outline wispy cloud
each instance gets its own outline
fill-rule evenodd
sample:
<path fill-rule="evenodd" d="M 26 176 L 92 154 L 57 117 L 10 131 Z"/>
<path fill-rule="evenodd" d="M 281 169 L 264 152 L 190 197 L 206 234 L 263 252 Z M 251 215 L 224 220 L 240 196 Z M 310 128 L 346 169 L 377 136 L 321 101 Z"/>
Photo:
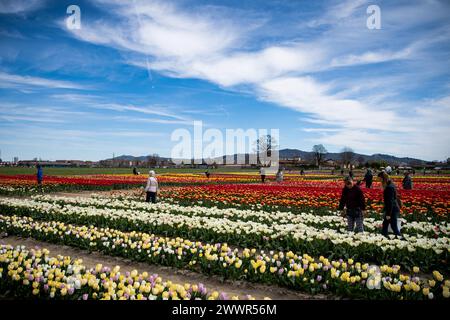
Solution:
<path fill-rule="evenodd" d="M 32 11 L 36 9 L 45 5 L 46 0 L 4 0 L 0 1 L 0 13 L 7 14 L 20 14 L 25 12 Z"/>
<path fill-rule="evenodd" d="M 366 29 L 367 6 L 372 3 L 368 0 L 315 2 L 311 5 L 295 2 L 280 6 L 266 3 L 238 8 L 228 3 L 183 1 L 140 1 L 96 0 L 92 2 L 99 14 L 83 20 L 81 30 L 68 30 L 62 17 L 55 18 L 69 40 L 59 47 L 45 47 L 34 66 L 22 68 L 8 66 L 23 55 L 15 49 L 0 55 L 8 65 L 0 74 L 0 88 L 12 95 L 40 93 L 44 87 L 54 105 L 85 111 L 92 120 L 95 116 L 113 125 L 134 129 L 145 126 L 172 128 L 172 125 L 191 125 L 194 118 L 204 120 L 209 116 L 228 115 L 221 119 L 227 126 L 251 117 L 244 109 L 251 110 L 253 118 L 257 107 L 278 108 L 280 115 L 290 115 L 287 131 L 301 122 L 315 128 L 304 129 L 312 143 L 322 142 L 339 148 L 345 144 L 366 152 L 392 152 L 426 157 L 448 157 L 449 127 L 442 114 L 449 113 L 445 106 L 449 104 L 448 68 L 450 27 L 448 16 L 450 5 L 446 0 L 381 2 L 382 30 Z M 67 90 L 90 90 L 90 86 L 69 81 L 66 75 L 75 73 L 101 87 L 95 94 L 78 94 Z M 4 122 L 37 123 L 39 117 L 18 113 L 2 113 Z M 70 115 L 59 112 L 49 117 L 50 110 L 40 115 L 41 120 L 71 121 Z M 142 85 L 144 72 L 134 67 L 152 70 L 148 88 Z M 15 12 L 24 12 L 25 2 L 18 0 Z M 37 70 L 45 73 L 33 72 L 34 76 L 23 76 L 23 70 Z M 276 120 L 268 116 L 262 124 L 270 124 Z M 296 10 L 306 12 L 297 20 Z M 235 106 L 239 117 L 231 118 Z M 128 76 L 117 85 L 115 79 Z M 292 13 L 280 12 L 291 7 Z M 281 21 L 286 16 L 293 20 Z"/>
<path fill-rule="evenodd" d="M 16 89 L 39 87 L 43 88 L 60 89 L 76 89 L 80 90 L 93 89 L 89 87 L 84 85 L 77 84 L 69 81 L 46 79 L 47 78 L 29 76 L 25 75 L 9 74 L 11 73 L 0 72 L 0 88 L 18 88 Z"/>

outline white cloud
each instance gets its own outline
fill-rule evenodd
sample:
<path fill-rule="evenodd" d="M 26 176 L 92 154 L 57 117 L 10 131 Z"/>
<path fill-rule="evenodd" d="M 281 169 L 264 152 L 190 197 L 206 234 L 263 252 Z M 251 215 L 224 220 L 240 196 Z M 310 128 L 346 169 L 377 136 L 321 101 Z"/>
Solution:
<path fill-rule="evenodd" d="M 393 127 L 396 117 L 393 112 L 382 110 L 377 110 L 366 105 L 356 100 L 339 98 L 327 93 L 329 89 L 326 85 L 320 84 L 310 77 L 289 77 L 287 78 L 279 78 L 262 83 L 259 88 L 259 95 L 265 100 L 282 105 L 301 112 L 312 115 L 313 119 L 318 120 L 322 123 L 326 123 L 350 129 L 359 128 L 386 130 L 400 130 L 398 126 Z"/>
<path fill-rule="evenodd" d="M 85 89 L 89 89 L 89 87 L 68 81 L 47 79 L 40 77 L 26 76 L 11 74 L 3 72 L 0 72 L 0 88 L 21 88 L 38 87 L 42 87 L 56 89 L 77 89 L 81 90 Z"/>
<path fill-rule="evenodd" d="M 45 4 L 45 0 L 4 0 L 0 1 L 0 13 L 9 14 L 18 14 L 34 10 L 40 7 L 44 4 Z"/>
<path fill-rule="evenodd" d="M 305 24 L 316 28 L 326 26 L 323 32 L 310 38 L 301 37 L 284 43 L 260 41 L 265 39 L 252 39 L 252 27 L 271 28 L 260 21 L 233 18 L 228 12 L 218 15 L 205 9 L 196 12 L 201 6 L 191 10 L 165 2 L 155 1 L 150 3 L 136 2 L 135 8 L 127 8 L 117 1 L 103 1 L 99 4 L 110 7 L 115 16 L 113 21 L 102 20 L 83 25 L 83 29 L 72 33 L 81 40 L 114 47 L 133 54 L 148 55 L 151 68 L 171 77 L 195 78 L 209 81 L 223 87 L 240 90 L 242 86 L 249 88 L 256 97 L 306 114 L 309 122 L 333 127 L 341 131 L 325 136 L 330 143 L 354 144 L 354 148 L 363 148 L 377 152 L 392 141 L 403 149 L 421 153 L 427 159 L 426 151 L 441 149 L 446 138 L 423 140 L 419 133 L 424 126 L 433 127 L 435 135 L 444 136 L 449 132 L 444 126 L 434 126 L 434 122 L 441 119 L 420 112 L 399 116 L 407 102 L 413 108 L 421 104 L 420 100 L 409 102 L 404 98 L 395 100 L 412 77 L 417 80 L 427 68 L 431 70 L 442 70 L 442 66 L 433 59 L 433 41 L 428 40 L 430 33 L 417 35 L 409 28 L 441 18 L 447 6 L 437 1 L 410 4 L 405 11 L 402 5 L 382 6 L 382 28 L 379 32 L 367 29 L 365 24 L 367 0 L 336 2 L 321 16 Z M 403 69 L 397 69 L 394 76 L 390 73 L 366 75 L 351 74 L 340 81 L 320 80 L 325 73 L 336 68 L 345 69 L 355 66 L 384 63 L 390 61 L 407 62 Z M 409 143 L 412 137 L 417 140 L 417 144 Z M 430 111 L 438 107 L 432 104 Z M 387 88 L 388 83 L 393 84 L 392 88 Z M 260 46 L 252 46 L 257 41 Z M 350 130 L 357 134 L 347 134 Z M 142 63 L 133 61 L 136 66 Z M 441 12 L 430 12 L 437 9 Z M 444 36 L 440 41 L 446 41 Z"/>

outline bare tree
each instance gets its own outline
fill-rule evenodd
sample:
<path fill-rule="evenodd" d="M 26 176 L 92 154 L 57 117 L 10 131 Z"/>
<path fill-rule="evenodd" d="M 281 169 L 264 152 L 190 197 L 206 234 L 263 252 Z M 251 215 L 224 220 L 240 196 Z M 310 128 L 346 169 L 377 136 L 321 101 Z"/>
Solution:
<path fill-rule="evenodd" d="M 157 166 L 159 163 L 160 162 L 160 158 L 158 154 L 153 154 L 147 157 L 148 165 L 151 167 Z"/>
<path fill-rule="evenodd" d="M 354 150 L 348 147 L 344 147 L 341 151 L 341 156 L 342 164 L 347 166 L 351 164 L 355 156 Z"/>
<path fill-rule="evenodd" d="M 256 140 L 256 144 L 257 162 L 259 164 L 267 165 L 267 162 L 266 164 L 268 158 L 272 157 L 272 153 L 276 150 L 278 150 L 278 143 L 275 138 L 270 135 L 263 135 Z"/>
<path fill-rule="evenodd" d="M 327 153 L 327 151 L 325 147 L 321 144 L 317 145 L 314 145 L 312 149 L 316 166 L 320 166 L 324 159 L 324 157 Z"/>
<path fill-rule="evenodd" d="M 365 161 L 364 157 L 360 155 L 357 159 L 358 164 L 361 166 L 363 166 L 365 162 Z"/>

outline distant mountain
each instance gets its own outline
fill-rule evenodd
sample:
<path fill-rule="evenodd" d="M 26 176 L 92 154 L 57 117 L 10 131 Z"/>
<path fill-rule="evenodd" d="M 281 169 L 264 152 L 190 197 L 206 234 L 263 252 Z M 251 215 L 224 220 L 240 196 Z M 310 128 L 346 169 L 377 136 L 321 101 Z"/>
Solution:
<path fill-rule="evenodd" d="M 113 161 L 111 160 L 120 161 L 144 161 L 148 159 L 148 157 L 152 157 L 151 155 L 145 156 L 137 156 L 137 157 L 130 155 L 120 155 L 122 156 L 118 156 L 113 159 L 114 158 L 109 158 L 102 161 Z M 170 160 L 170 158 L 163 157 L 159 157 L 160 160 Z"/>
<path fill-rule="evenodd" d="M 398 157 L 390 155 L 382 154 L 365 155 L 365 154 L 354 153 L 353 160 L 356 161 L 362 160 L 362 162 L 368 162 L 385 161 L 391 165 L 397 165 L 402 163 L 409 164 L 407 165 L 413 164 L 426 163 L 426 161 L 419 159 L 407 157 Z M 286 159 L 298 157 L 302 159 L 311 159 L 314 157 L 313 152 L 309 152 L 295 149 L 283 149 L 279 151 L 279 155 L 280 159 Z M 335 161 L 339 161 L 342 157 L 342 153 L 330 153 L 325 154 L 325 160 L 329 159 Z"/>
<path fill-rule="evenodd" d="M 426 161 L 419 159 L 407 157 L 398 157 L 390 155 L 384 154 L 377 154 L 369 155 L 354 153 L 353 160 L 355 161 L 370 162 L 381 161 L 385 161 L 391 165 L 397 165 L 401 164 L 414 165 L 424 164 L 428 161 Z M 296 149 L 283 149 L 279 151 L 279 159 L 285 159 L 300 158 L 306 160 L 314 159 L 313 152 L 309 151 L 304 151 Z M 140 156 L 136 157 L 131 155 L 123 155 L 113 158 L 118 161 L 145 161 L 149 156 Z M 326 160 L 330 160 L 337 161 L 341 160 L 342 153 L 327 153 L 324 158 Z M 160 160 L 170 160 L 170 158 L 164 157 L 159 157 Z M 245 154 L 245 158 L 248 162 L 249 155 Z M 233 159 L 237 160 L 237 155 L 233 154 Z M 109 161 L 114 159 L 110 158 L 105 160 Z M 225 156 L 221 157 L 225 160 Z"/>

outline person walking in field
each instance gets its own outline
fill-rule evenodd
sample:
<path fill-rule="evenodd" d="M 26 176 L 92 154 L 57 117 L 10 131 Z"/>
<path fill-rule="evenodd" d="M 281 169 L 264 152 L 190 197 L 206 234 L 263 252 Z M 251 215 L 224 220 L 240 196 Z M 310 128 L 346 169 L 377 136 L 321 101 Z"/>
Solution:
<path fill-rule="evenodd" d="M 404 178 L 402 182 L 403 188 L 403 189 L 407 190 L 411 190 L 413 186 L 412 183 L 412 178 L 410 176 L 409 172 L 406 172 Z"/>
<path fill-rule="evenodd" d="M 355 185 L 353 180 L 350 176 L 344 177 L 344 187 L 342 191 L 339 206 L 339 210 L 341 210 L 343 215 L 347 220 L 347 230 L 350 232 L 364 232 L 363 220 L 365 212 L 365 200 L 364 195 L 362 191 L 359 186 Z M 356 229 L 354 228 L 356 223 Z"/>
<path fill-rule="evenodd" d="M 350 169 L 349 172 L 349 176 L 353 179 L 354 178 L 354 174 L 352 169 Z"/>
<path fill-rule="evenodd" d="M 260 175 L 262 183 L 266 182 L 265 181 L 266 175 L 265 169 L 266 168 L 262 167 L 260 169 Z"/>
<path fill-rule="evenodd" d="M 40 187 L 42 186 L 43 176 L 43 170 L 41 165 L 39 163 L 37 166 L 37 174 L 36 172 L 37 182 L 38 186 Z"/>
<path fill-rule="evenodd" d="M 369 168 L 368 168 L 364 177 L 364 181 L 365 181 L 366 188 L 371 188 L 373 181 L 373 174 L 371 169 Z"/>
<path fill-rule="evenodd" d="M 382 228 L 382 234 L 387 238 L 389 225 L 391 226 L 393 233 L 397 236 L 402 237 L 398 225 L 398 221 L 400 213 L 401 203 L 398 198 L 397 191 L 395 185 L 386 172 L 383 171 L 378 174 L 383 190 L 384 212 Z"/>
<path fill-rule="evenodd" d="M 153 170 L 149 171 L 149 177 L 147 181 L 147 184 L 145 188 L 146 196 L 146 202 L 149 202 L 156 203 L 156 198 L 158 190 L 158 182 L 155 176 L 156 176 L 155 172 Z"/>
<path fill-rule="evenodd" d="M 280 183 L 283 181 L 283 171 L 280 167 L 276 175 L 276 181 Z"/>

